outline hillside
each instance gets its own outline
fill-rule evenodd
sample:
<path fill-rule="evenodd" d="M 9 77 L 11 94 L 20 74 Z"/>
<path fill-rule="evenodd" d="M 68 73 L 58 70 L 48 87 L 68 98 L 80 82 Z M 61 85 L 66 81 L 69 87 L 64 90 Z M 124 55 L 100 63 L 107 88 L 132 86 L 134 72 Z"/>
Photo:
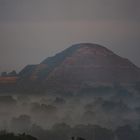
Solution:
<path fill-rule="evenodd" d="M 55 56 L 49 57 L 44 60 L 39 64 L 35 65 L 28 65 L 18 74 L 17 87 L 22 90 L 24 86 L 24 90 L 33 90 L 31 89 L 38 90 L 57 90 L 76 91 L 88 85 L 92 86 L 99 85 L 111 85 L 115 83 L 123 84 L 126 85 L 130 85 L 140 81 L 140 69 L 127 59 L 119 56 L 108 49 L 102 46 L 97 44 L 86 43 L 82 43 L 80 44 L 72 45 L 72 46 L 57 54 Z"/>

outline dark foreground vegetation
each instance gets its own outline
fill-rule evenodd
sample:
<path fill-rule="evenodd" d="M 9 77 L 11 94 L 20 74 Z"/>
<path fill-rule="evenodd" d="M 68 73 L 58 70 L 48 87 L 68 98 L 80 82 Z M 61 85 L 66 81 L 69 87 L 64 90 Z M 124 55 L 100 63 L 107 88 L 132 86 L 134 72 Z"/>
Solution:
<path fill-rule="evenodd" d="M 29 135 L 28 135 L 24 133 L 16 135 L 13 133 L 8 133 L 4 131 L 1 131 L 0 134 L 0 140 L 140 140 L 140 127 L 134 128 L 133 128 L 129 125 L 127 125 L 121 126 L 114 130 L 110 128 L 111 129 L 101 127 L 97 125 L 77 125 L 73 127 L 71 127 L 68 125 L 63 123 L 61 124 L 57 124 L 53 127 L 50 129 L 46 130 L 42 129 L 38 126 L 33 126 L 32 130 L 30 130 Z"/>
<path fill-rule="evenodd" d="M 13 133 L 9 133 L 5 131 L 1 131 L 0 134 L 0 140 L 38 140 L 36 138 L 30 135 L 26 135 L 25 133 L 16 135 Z"/>

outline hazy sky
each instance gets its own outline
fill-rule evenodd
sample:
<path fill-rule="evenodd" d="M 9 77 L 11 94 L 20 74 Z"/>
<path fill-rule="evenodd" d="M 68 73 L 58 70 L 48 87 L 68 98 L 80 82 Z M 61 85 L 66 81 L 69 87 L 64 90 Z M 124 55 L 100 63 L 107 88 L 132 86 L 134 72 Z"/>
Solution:
<path fill-rule="evenodd" d="M 105 46 L 120 55 L 128 58 L 133 62 L 139 66 L 140 66 L 140 0 L 0 0 L 0 71 L 10 71 L 14 69 L 19 71 L 27 64 L 33 64 L 40 63 L 45 57 L 51 56 L 60 51 L 72 45 L 72 44 L 84 42 L 97 43 Z"/>

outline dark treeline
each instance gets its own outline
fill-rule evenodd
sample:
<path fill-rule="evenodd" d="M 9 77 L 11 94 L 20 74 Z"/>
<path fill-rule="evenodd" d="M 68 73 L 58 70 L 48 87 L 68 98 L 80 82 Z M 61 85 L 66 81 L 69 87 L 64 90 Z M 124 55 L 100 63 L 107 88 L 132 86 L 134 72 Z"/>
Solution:
<path fill-rule="evenodd" d="M 45 130 L 40 127 L 36 125 L 33 125 L 31 130 L 30 133 L 32 135 L 38 138 L 38 140 L 72 140 L 70 139 L 77 140 L 98 140 L 140 140 L 140 127 L 134 128 L 129 125 L 120 126 L 114 130 L 106 128 L 104 128 L 98 125 L 77 125 L 72 127 L 64 123 L 60 123 L 62 124 L 55 124 L 51 129 Z"/>
<path fill-rule="evenodd" d="M 36 140 L 38 139 L 30 135 L 24 134 L 26 133 L 16 135 L 13 133 L 9 133 L 5 131 L 1 131 L 0 134 L 0 140 Z"/>
<path fill-rule="evenodd" d="M 140 140 L 140 127 L 136 128 L 135 129 L 128 125 L 118 127 L 118 128 L 114 130 L 106 128 L 101 127 L 98 125 L 77 125 L 73 127 L 71 127 L 68 125 L 64 123 L 60 123 L 62 124 L 57 124 L 52 127 L 51 129 L 47 130 L 45 130 L 38 126 L 37 125 L 33 125 L 32 128 L 29 133 L 31 134 L 29 135 L 28 135 L 24 133 L 15 135 L 14 133 L 9 133 L 5 131 L 1 131 L 0 134 L 0 140 Z"/>

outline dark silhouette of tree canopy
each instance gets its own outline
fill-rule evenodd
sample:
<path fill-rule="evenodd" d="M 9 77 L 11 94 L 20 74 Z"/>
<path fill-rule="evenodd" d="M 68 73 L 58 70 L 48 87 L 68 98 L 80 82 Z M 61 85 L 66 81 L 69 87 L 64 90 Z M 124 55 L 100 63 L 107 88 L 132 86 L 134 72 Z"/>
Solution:
<path fill-rule="evenodd" d="M 77 137 L 77 139 L 75 140 L 85 140 L 85 139 L 81 137 Z"/>
<path fill-rule="evenodd" d="M 75 138 L 73 135 L 72 140 L 86 140 L 84 138 L 80 137 Z"/>
<path fill-rule="evenodd" d="M 13 133 L 8 133 L 5 131 L 1 131 L 0 134 L 0 140 L 37 140 L 37 138 L 40 140 L 140 140 L 140 127 L 136 128 L 131 127 L 133 126 L 127 125 L 126 125 L 119 127 L 115 130 L 104 128 L 98 125 L 77 125 L 74 127 L 72 127 L 64 123 L 62 123 L 54 125 L 54 127 L 50 129 L 44 129 L 39 126 L 35 125 L 33 125 L 30 131 L 30 135 L 28 135 L 24 133 L 16 135 Z M 32 136 L 36 136 L 34 137 Z"/>
<path fill-rule="evenodd" d="M 8 133 L 5 131 L 1 131 L 0 134 L 0 140 L 36 140 L 38 139 L 30 135 L 24 134 L 26 133 L 16 135 L 13 133 Z"/>
<path fill-rule="evenodd" d="M 7 72 L 2 72 L 1 75 L 2 77 L 6 77 L 7 76 Z"/>

